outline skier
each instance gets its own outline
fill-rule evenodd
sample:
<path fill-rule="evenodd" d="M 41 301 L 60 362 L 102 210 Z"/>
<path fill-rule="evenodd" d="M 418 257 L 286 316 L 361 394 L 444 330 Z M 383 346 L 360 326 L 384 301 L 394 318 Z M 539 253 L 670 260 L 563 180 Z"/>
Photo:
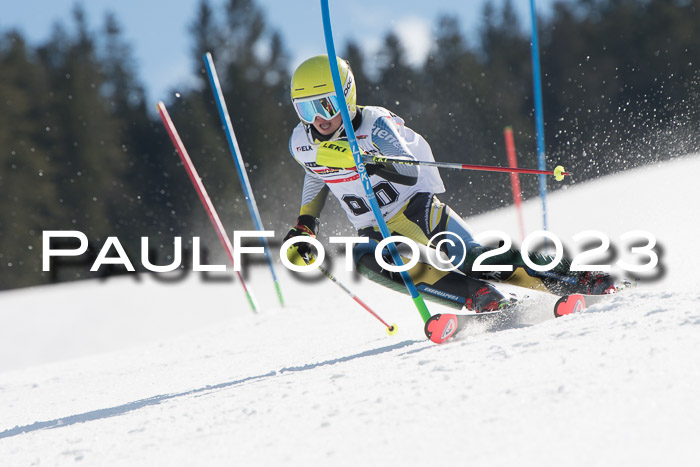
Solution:
<path fill-rule="evenodd" d="M 327 55 L 318 55 L 303 62 L 294 72 L 291 82 L 291 100 L 300 120 L 290 138 L 289 148 L 293 157 L 305 170 L 300 214 L 295 225 L 283 240 L 298 236 L 316 237 L 319 230 L 319 218 L 329 191 L 337 198 L 359 235 L 369 237 L 370 243 L 356 245 L 353 252 L 358 271 L 374 280 L 398 290 L 402 283 L 400 276 L 381 268 L 374 258 L 374 247 L 382 238 L 352 157 L 339 109 L 341 105 L 347 105 L 358 144 L 362 152 L 400 159 L 434 161 L 430 146 L 422 136 L 404 125 L 404 120 L 385 108 L 373 106 L 358 106 L 356 100 L 356 85 L 349 63 L 337 57 L 345 102 L 339 100 L 335 94 Z M 509 305 L 513 301 L 484 279 L 483 273 L 472 272 L 471 267 L 477 257 L 490 249 L 479 244 L 464 220 L 448 206 L 438 200 L 436 194 L 443 193 L 445 189 L 437 168 L 396 163 L 380 164 L 367 163 L 366 168 L 381 211 L 392 234 L 407 237 L 420 244 L 429 246 L 429 240 L 439 233 L 458 236 L 464 242 L 442 243 L 443 252 L 455 261 L 464 260 L 459 266 L 459 271 L 445 272 L 423 263 L 412 268 L 409 273 L 420 291 L 478 312 L 497 310 Z M 611 293 L 614 289 L 612 278 L 606 274 L 570 272 L 566 259 L 551 271 L 538 272 L 526 267 L 519 251 L 512 250 L 487 259 L 483 264 L 509 264 L 514 266 L 514 271 L 489 273 L 489 279 L 561 294 L 579 293 L 590 294 Z M 308 261 L 309 245 L 304 242 L 289 247 L 288 256 L 293 263 L 301 257 Z M 548 256 L 532 253 L 529 258 L 537 264 L 547 264 L 552 260 Z"/>

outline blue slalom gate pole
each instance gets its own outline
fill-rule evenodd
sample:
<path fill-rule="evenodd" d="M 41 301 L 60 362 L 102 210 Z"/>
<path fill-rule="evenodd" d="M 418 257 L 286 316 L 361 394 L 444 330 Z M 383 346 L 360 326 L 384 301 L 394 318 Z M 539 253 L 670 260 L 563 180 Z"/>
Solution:
<path fill-rule="evenodd" d="M 360 152 L 347 105 L 340 104 L 340 110 L 346 134 L 358 172 L 373 213 L 383 237 L 387 238 L 391 236 L 390 232 L 379 207 Z M 336 95 L 339 101 L 344 102 L 343 84 L 340 79 L 340 75 L 337 61 L 331 26 L 328 0 L 321 0 L 321 4 L 324 32 L 327 51 Z M 424 322 L 430 320 L 431 314 L 407 271 L 401 271 L 400 274 Z M 404 264 L 394 243 L 390 242 L 388 248 L 396 265 L 400 267 Z"/>
<path fill-rule="evenodd" d="M 255 226 L 258 231 L 263 231 L 264 228 L 248 177 L 231 121 L 224 98 L 211 54 L 208 51 L 204 56 L 205 65 L 212 88 L 217 106 L 224 128 L 229 146 L 245 196 L 246 201 L 250 214 Z M 269 244 L 265 236 L 260 238 L 273 279 L 279 302 L 284 307 L 284 301 L 279 282 L 276 274 L 272 257 L 270 251 Z"/>
<path fill-rule="evenodd" d="M 535 0 L 530 0 L 531 12 L 532 33 L 531 46 L 531 53 L 533 73 L 533 85 L 535 105 L 536 134 L 537 144 L 538 166 L 540 170 L 546 170 L 544 127 L 541 78 L 537 20 L 536 13 Z M 542 201 L 543 219 L 543 229 L 548 230 L 546 197 L 547 189 L 547 184 L 545 175 L 539 175 L 539 182 L 540 196 Z"/>

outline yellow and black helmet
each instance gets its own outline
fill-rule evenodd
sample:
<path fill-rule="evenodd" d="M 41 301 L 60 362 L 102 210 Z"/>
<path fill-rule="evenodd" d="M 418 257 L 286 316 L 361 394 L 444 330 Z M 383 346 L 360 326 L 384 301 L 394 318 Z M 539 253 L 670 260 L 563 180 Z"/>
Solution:
<path fill-rule="evenodd" d="M 311 124 L 316 116 L 328 120 L 334 117 L 340 110 L 341 101 L 338 100 L 335 94 L 328 56 L 324 55 L 318 55 L 304 61 L 294 72 L 291 82 L 291 100 L 301 121 L 306 124 Z M 356 88 L 353 74 L 347 61 L 337 58 L 341 81 L 343 82 L 343 90 L 345 101 L 352 120 L 357 112 L 356 96 Z"/>

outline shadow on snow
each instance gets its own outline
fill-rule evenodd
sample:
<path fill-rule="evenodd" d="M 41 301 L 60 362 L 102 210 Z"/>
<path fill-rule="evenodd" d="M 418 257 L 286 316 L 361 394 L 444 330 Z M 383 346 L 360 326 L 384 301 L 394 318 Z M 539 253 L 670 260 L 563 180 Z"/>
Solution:
<path fill-rule="evenodd" d="M 17 435 L 46 429 L 59 428 L 81 423 L 109 418 L 122 415 L 146 407 L 157 405 L 165 401 L 202 393 L 210 392 L 240 385 L 246 383 L 265 379 L 280 374 L 305 371 L 389 352 L 410 346 L 417 343 L 425 343 L 425 341 L 408 340 L 391 345 L 369 350 L 346 356 L 320 362 L 307 364 L 302 366 L 286 367 L 279 370 L 213 385 L 172 394 L 163 394 L 111 407 L 68 416 L 48 421 L 40 421 L 27 425 L 19 426 L 0 432 L 0 439 L 12 437 Z"/>

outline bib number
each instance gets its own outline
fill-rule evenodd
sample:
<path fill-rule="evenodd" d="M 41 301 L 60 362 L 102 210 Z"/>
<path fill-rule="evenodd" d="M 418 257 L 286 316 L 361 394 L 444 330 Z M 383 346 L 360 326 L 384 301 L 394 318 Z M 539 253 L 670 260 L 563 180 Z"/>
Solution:
<path fill-rule="evenodd" d="M 382 181 L 372 187 L 378 204 L 380 208 L 384 207 L 392 203 L 397 201 L 399 197 L 399 193 L 393 185 L 387 181 Z M 367 201 L 364 197 L 360 197 L 356 195 L 342 195 L 342 201 L 346 204 L 353 215 L 358 216 L 367 213 L 371 211 Z"/>

